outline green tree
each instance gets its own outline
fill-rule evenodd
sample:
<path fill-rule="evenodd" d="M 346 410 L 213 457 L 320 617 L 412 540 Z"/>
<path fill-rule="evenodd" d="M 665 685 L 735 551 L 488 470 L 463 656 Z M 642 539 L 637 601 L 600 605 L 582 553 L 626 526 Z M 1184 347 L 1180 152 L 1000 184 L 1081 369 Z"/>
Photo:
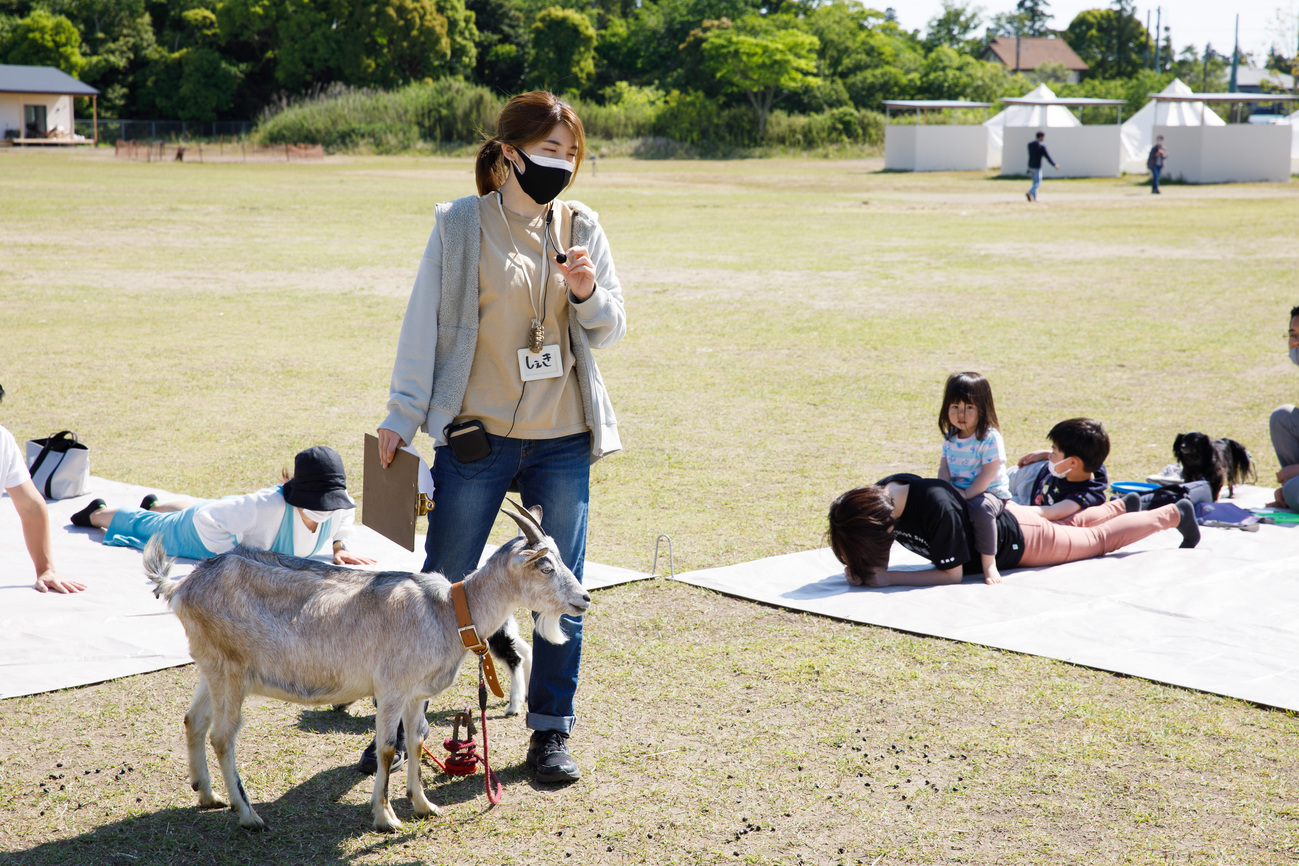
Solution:
<path fill-rule="evenodd" d="M 759 139 L 765 134 L 767 118 L 776 95 L 781 91 L 798 89 L 818 84 L 820 80 L 816 76 L 816 53 L 820 43 L 817 37 L 792 27 L 777 28 L 770 20 L 751 16 L 732 28 L 720 28 L 712 31 L 703 45 L 707 67 L 727 90 L 743 94 L 757 113 Z"/>
<path fill-rule="evenodd" d="M 143 113 L 152 116 L 204 122 L 217 120 L 233 105 L 240 82 L 240 73 L 212 47 L 188 47 L 171 53 L 162 48 L 155 48 L 148 64 L 137 77 L 137 104 Z"/>
<path fill-rule="evenodd" d="M 1022 32 L 1013 35 L 1036 37 L 1046 36 L 1050 31 L 1048 25 L 1053 16 L 1049 11 L 1049 2 L 1045 0 L 1018 0 L 1016 7 L 1016 12 Z"/>
<path fill-rule="evenodd" d="M 580 90 L 594 76 L 597 35 L 594 27 L 586 16 L 574 10 L 553 6 L 541 11 L 530 29 L 531 37 L 528 66 L 528 78 L 534 86 L 547 88 L 559 92 Z"/>
<path fill-rule="evenodd" d="M 1153 52 L 1153 45 L 1145 28 L 1135 17 L 1132 0 L 1114 0 L 1114 8 L 1084 10 L 1075 17 L 1065 32 L 1066 41 L 1089 67 L 1087 76 L 1094 78 L 1129 78 L 1141 68 L 1147 51 Z"/>
<path fill-rule="evenodd" d="M 82 42 L 80 34 L 74 24 L 67 18 L 61 15 L 53 15 L 41 9 L 35 9 L 13 27 L 0 51 L 6 63 L 20 65 L 54 66 L 75 77 L 80 74 L 86 63 L 81 51 Z"/>
<path fill-rule="evenodd" d="M 520 90 L 524 83 L 526 50 L 528 45 L 527 31 L 521 10 L 515 0 L 466 0 L 466 9 L 474 15 L 477 32 L 477 58 L 473 73 L 477 81 L 500 93 L 514 93 Z"/>
<path fill-rule="evenodd" d="M 959 0 L 943 0 L 941 12 L 929 20 L 927 32 L 924 42 L 925 50 L 930 51 L 940 46 L 944 46 L 960 51 L 976 53 L 981 45 L 981 40 L 972 37 L 980 26 L 982 9 Z"/>

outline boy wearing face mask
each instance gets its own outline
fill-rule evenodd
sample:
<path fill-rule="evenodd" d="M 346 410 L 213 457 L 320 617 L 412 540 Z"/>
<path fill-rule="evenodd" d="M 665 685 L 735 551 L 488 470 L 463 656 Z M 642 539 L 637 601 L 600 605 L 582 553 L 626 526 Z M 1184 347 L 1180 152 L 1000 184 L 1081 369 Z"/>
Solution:
<path fill-rule="evenodd" d="M 1053 449 L 1030 452 L 1018 462 L 1018 472 L 1027 472 L 1033 479 L 1025 504 L 1048 520 L 1065 525 L 1075 525 L 1075 518 L 1082 510 L 1105 503 L 1108 481 L 1103 463 L 1110 450 L 1109 438 L 1101 422 L 1086 418 L 1072 418 L 1058 423 L 1047 433 Z"/>
<path fill-rule="evenodd" d="M 1276 480 L 1281 486 L 1275 490 L 1273 505 L 1299 511 L 1299 409 L 1294 405 L 1284 405 L 1273 411 L 1270 420 L 1270 432 L 1271 440 L 1281 468 L 1276 475 Z M 1299 305 L 1291 309 L 1287 338 L 1289 359 L 1299 366 Z"/>
<path fill-rule="evenodd" d="M 308 557 L 324 552 L 329 542 L 335 565 L 373 565 L 376 560 L 351 553 L 346 539 L 352 534 L 355 503 L 347 492 L 342 459 L 334 449 L 317 445 L 296 454 L 293 475 L 286 473 L 283 484 L 252 493 L 215 500 L 163 502 L 150 493 L 137 508 L 109 509 L 103 499 L 96 498 L 70 519 L 76 527 L 105 529 L 104 543 L 111 546 L 128 546 L 141 549 L 155 536 L 160 538 L 168 555 L 202 560 L 228 551 L 240 544 L 280 553 Z"/>

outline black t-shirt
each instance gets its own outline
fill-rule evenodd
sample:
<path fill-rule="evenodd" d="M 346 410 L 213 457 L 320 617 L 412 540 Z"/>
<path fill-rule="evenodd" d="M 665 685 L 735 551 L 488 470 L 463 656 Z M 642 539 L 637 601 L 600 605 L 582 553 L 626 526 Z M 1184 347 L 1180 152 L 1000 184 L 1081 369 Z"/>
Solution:
<path fill-rule="evenodd" d="M 1058 479 L 1051 475 L 1048 462 L 1043 462 L 1033 486 L 1029 504 L 1037 506 L 1048 506 L 1067 501 L 1077 502 L 1083 509 L 1105 504 L 1108 485 L 1106 472 L 1103 465 L 1095 471 L 1093 479 L 1076 482 L 1063 479 Z"/>
<path fill-rule="evenodd" d="M 965 575 L 982 573 L 982 564 L 975 550 L 973 531 L 966 508 L 966 502 L 960 492 L 948 482 L 937 479 L 923 479 L 913 474 L 905 473 L 888 476 L 877 483 L 881 486 L 891 482 L 907 484 L 909 488 L 905 507 L 895 526 L 895 538 L 904 547 L 931 561 L 937 569 L 946 569 L 961 566 Z M 1023 536 L 1017 520 L 1004 509 L 997 519 L 997 548 L 996 561 L 999 570 L 1016 568 L 1023 554 Z"/>

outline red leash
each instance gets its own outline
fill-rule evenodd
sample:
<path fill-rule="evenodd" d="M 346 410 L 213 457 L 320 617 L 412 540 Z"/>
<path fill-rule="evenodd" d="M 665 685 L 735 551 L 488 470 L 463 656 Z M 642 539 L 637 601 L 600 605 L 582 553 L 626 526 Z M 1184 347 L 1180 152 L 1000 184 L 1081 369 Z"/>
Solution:
<path fill-rule="evenodd" d="M 487 687 L 483 673 L 483 665 L 480 658 L 480 674 L 478 692 L 483 735 L 483 756 L 479 757 L 476 750 L 475 732 L 471 712 L 467 710 L 455 716 L 452 737 L 443 741 L 444 748 L 450 755 L 444 764 L 424 746 L 423 751 L 442 771 L 451 776 L 458 777 L 470 775 L 475 772 L 480 761 L 484 767 L 486 792 L 490 804 L 495 805 L 500 802 L 502 789 L 496 775 L 490 768 L 486 710 L 487 698 Z M 465 723 L 467 738 L 459 738 L 460 724 Z"/>

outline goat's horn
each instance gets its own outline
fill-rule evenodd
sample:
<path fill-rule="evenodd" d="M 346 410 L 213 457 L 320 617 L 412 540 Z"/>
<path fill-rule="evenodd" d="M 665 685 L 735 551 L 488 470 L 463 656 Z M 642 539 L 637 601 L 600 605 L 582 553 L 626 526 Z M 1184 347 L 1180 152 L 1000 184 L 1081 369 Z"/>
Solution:
<path fill-rule="evenodd" d="M 501 511 L 514 520 L 518 525 L 529 545 L 533 546 L 541 542 L 545 536 L 540 524 L 530 512 L 512 500 L 506 500 L 516 510 L 507 510 L 502 507 Z"/>

